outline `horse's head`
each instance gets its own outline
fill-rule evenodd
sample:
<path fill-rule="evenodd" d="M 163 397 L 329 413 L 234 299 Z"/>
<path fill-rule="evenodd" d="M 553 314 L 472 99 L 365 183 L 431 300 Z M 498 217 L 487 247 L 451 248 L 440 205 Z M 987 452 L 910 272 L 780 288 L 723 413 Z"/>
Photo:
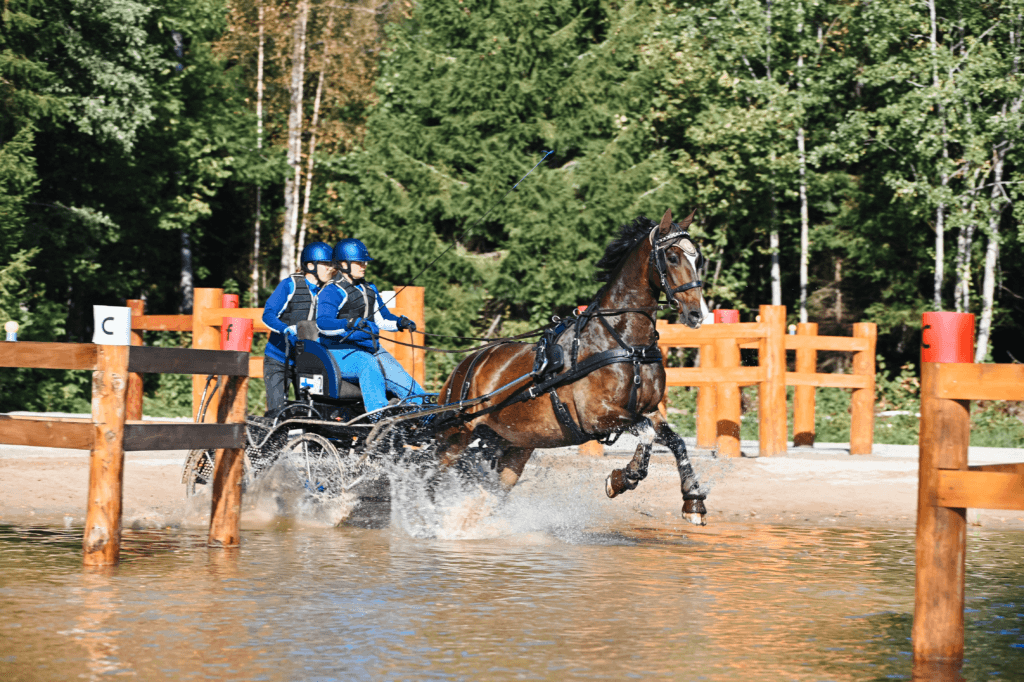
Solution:
<path fill-rule="evenodd" d="M 686 230 L 692 222 L 695 211 L 679 224 L 672 223 L 671 209 L 664 214 L 658 227 L 653 228 L 649 237 L 651 251 L 648 276 L 652 286 L 665 292 L 667 299 L 676 306 L 681 320 L 691 328 L 699 329 L 708 310 L 702 294 L 702 284 L 700 277 L 704 262 L 700 249 L 692 240 Z"/>

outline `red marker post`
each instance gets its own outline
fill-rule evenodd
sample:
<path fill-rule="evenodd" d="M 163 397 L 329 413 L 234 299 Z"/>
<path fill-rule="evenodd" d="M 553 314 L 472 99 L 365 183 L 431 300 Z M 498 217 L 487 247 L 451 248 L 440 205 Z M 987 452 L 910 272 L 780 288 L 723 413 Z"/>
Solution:
<path fill-rule="evenodd" d="M 922 317 L 922 363 L 973 363 L 974 347 L 975 315 L 967 313 L 943 312 L 925 312 Z"/>
<path fill-rule="evenodd" d="M 717 309 L 713 311 L 714 317 L 714 323 L 718 324 L 721 323 L 739 323 L 740 321 L 739 311 L 734 309 Z"/>
<path fill-rule="evenodd" d="M 221 349 L 249 352 L 252 346 L 253 334 L 253 320 L 248 318 L 223 317 L 221 328 Z"/>
<path fill-rule="evenodd" d="M 240 302 L 238 294 L 222 294 L 222 308 L 228 308 L 235 309 L 239 308 Z"/>

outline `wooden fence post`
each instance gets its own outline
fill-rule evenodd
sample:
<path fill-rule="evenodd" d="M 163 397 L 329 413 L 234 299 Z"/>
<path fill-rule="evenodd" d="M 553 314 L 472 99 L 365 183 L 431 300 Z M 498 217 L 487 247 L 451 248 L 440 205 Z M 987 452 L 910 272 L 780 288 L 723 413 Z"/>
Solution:
<path fill-rule="evenodd" d="M 851 401 L 851 422 L 850 455 L 871 454 L 873 449 L 874 410 L 875 394 L 875 353 L 877 334 L 877 326 L 873 323 L 854 323 L 853 328 L 853 338 L 864 338 L 869 346 L 866 350 L 855 352 L 853 358 L 853 374 L 865 377 L 868 385 L 864 388 L 854 389 Z"/>
<path fill-rule="evenodd" d="M 387 342 L 396 340 L 406 344 L 426 345 L 423 333 L 425 329 L 424 295 L 425 287 L 408 286 L 398 288 L 393 300 L 385 297 L 384 302 L 393 313 L 406 316 L 416 324 L 417 332 L 398 331 L 392 332 L 382 331 L 380 335 L 383 347 L 390 352 L 404 369 L 423 387 L 425 380 L 426 350 Z"/>
<path fill-rule="evenodd" d="M 956 661 L 962 659 L 964 650 L 964 608 L 966 533 L 966 510 L 962 508 L 948 508 L 936 506 L 939 469 L 967 469 L 970 432 L 970 401 L 941 399 L 935 395 L 939 363 L 921 363 L 921 414 L 919 444 L 919 486 L 916 543 L 915 610 L 912 632 L 914 662 Z"/>
<path fill-rule="evenodd" d="M 125 403 L 128 383 L 128 369 L 129 346 L 99 345 L 97 349 L 97 360 L 92 382 L 93 443 L 91 453 L 86 519 L 83 543 L 84 562 L 87 567 L 118 564 L 121 535 L 123 467 L 124 457 L 123 441 L 126 407 Z"/>
<path fill-rule="evenodd" d="M 141 373 L 129 373 L 126 402 L 126 420 L 141 420 L 143 413 L 143 379 Z M 135 299 L 127 299 L 126 304 L 131 310 L 132 318 L 144 316 L 145 312 L 145 301 Z M 132 330 L 130 336 L 130 346 L 144 346 L 144 338 L 141 331 Z"/>
<path fill-rule="evenodd" d="M 206 324 L 202 314 L 205 309 L 220 308 L 222 300 L 223 290 L 215 288 L 194 288 L 192 348 L 220 350 L 220 334 L 217 327 Z M 203 392 L 208 377 L 204 375 L 193 375 L 193 420 L 198 416 Z M 211 399 L 209 391 L 206 397 L 210 400 L 206 422 L 212 421 L 212 416 L 218 415 L 218 405 L 219 397 L 215 394 Z M 214 391 L 216 383 L 211 381 L 210 392 Z"/>
<path fill-rule="evenodd" d="M 814 445 L 815 435 L 815 386 L 796 386 L 794 391 L 793 428 L 793 440 L 796 447 L 805 446 L 810 447 Z M 797 349 L 795 369 L 796 373 L 816 373 L 817 351 L 813 349 Z M 818 336 L 818 323 L 799 323 L 797 327 L 797 336 Z"/>
<path fill-rule="evenodd" d="M 717 434 L 716 415 L 717 411 L 716 388 L 711 384 L 705 384 L 698 387 L 696 406 L 696 447 L 703 449 L 714 449 L 716 442 Z M 703 369 L 715 367 L 715 348 L 714 343 L 700 346 L 699 366 Z"/>
<path fill-rule="evenodd" d="M 759 340 L 759 363 L 764 370 L 764 379 L 759 385 L 759 435 L 761 456 L 774 456 L 787 454 L 787 412 L 785 378 L 786 364 L 785 347 L 786 325 L 786 306 L 761 305 L 759 310 L 762 324 L 766 327 L 767 334 Z"/>
<path fill-rule="evenodd" d="M 741 453 L 740 448 L 740 432 L 741 400 L 739 384 L 734 383 L 718 383 L 716 387 L 716 426 L 718 457 L 739 457 Z M 718 339 L 715 343 L 715 367 L 723 369 L 740 366 L 740 351 L 737 339 Z"/>
<path fill-rule="evenodd" d="M 219 449 L 216 454 L 215 463 L 208 542 L 209 546 L 228 547 L 237 546 L 240 541 L 241 485 L 243 470 L 244 450 L 240 448 Z M 227 378 L 217 414 L 217 423 L 245 423 L 249 377 L 234 376 Z"/>

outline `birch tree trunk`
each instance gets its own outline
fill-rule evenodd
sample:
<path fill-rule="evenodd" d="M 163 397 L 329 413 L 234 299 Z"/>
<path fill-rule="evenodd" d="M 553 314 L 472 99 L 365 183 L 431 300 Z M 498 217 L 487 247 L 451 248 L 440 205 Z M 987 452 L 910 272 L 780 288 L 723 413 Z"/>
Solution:
<path fill-rule="evenodd" d="M 955 307 L 956 312 L 970 312 L 970 288 L 971 252 L 975 227 L 973 224 L 961 226 L 957 240 L 956 269 Z"/>
<path fill-rule="evenodd" d="M 182 230 L 181 235 L 180 258 L 181 256 L 180 279 L 180 287 L 182 296 L 180 310 L 181 314 L 191 314 L 193 306 L 193 263 L 192 250 L 190 236 L 187 230 Z"/>
<path fill-rule="evenodd" d="M 262 2 L 258 6 L 258 37 L 256 103 L 256 148 L 258 152 L 262 149 L 263 133 L 263 103 L 264 81 L 264 48 L 265 44 L 264 25 L 264 10 Z M 252 257 L 251 270 L 250 305 L 258 308 L 259 276 L 259 263 L 261 232 L 261 186 L 257 185 Z"/>
<path fill-rule="evenodd" d="M 797 131 L 797 138 L 799 173 L 800 225 L 800 249 L 799 284 L 800 288 L 799 317 L 801 323 L 808 322 L 807 303 L 809 240 L 809 215 L 807 199 L 805 134 L 803 126 L 803 108 L 800 101 L 801 121 Z M 802 93 L 803 59 L 802 44 L 798 43 L 799 53 L 797 63 L 797 86 L 798 98 Z M 798 3 L 798 20 L 797 33 L 800 39 L 803 34 L 803 3 Z"/>
<path fill-rule="evenodd" d="M 782 305 L 781 290 L 780 247 L 780 239 L 777 224 L 777 207 L 775 183 L 774 179 L 776 155 L 773 149 L 770 155 L 771 170 L 770 207 L 770 221 L 769 244 L 771 259 L 771 266 L 770 273 L 771 283 L 772 305 Z M 772 30 L 771 17 L 772 5 L 771 0 L 766 1 L 766 80 L 770 83 L 772 82 L 771 59 L 771 44 Z M 770 103 L 769 108 L 774 109 Z"/>
<path fill-rule="evenodd" d="M 1002 200 L 1002 177 L 1005 154 L 1008 149 L 1001 151 L 995 151 L 995 161 L 993 169 L 992 203 L 989 215 L 989 225 L 984 265 L 984 278 L 982 288 L 983 308 L 976 347 L 975 362 L 980 364 L 988 356 L 992 325 L 996 271 L 999 252 L 999 235 L 1001 216 L 1008 202 Z"/>
<path fill-rule="evenodd" d="M 301 228 L 299 232 L 296 250 L 296 259 L 300 255 L 305 243 L 315 158 L 316 140 L 318 129 L 319 116 L 326 71 L 328 66 L 330 39 L 332 34 L 334 17 L 333 11 L 329 10 L 328 18 L 324 35 L 324 45 L 321 66 L 314 101 L 313 113 L 310 128 L 311 132 L 308 155 L 306 179 L 302 210 Z"/>
<path fill-rule="evenodd" d="M 293 50 L 290 86 L 290 109 L 288 123 L 288 137 L 287 162 L 293 171 L 291 176 L 286 179 L 284 188 L 285 222 L 282 233 L 282 245 L 279 277 L 283 280 L 296 270 L 295 257 L 295 247 L 298 218 L 299 195 L 301 186 L 301 141 L 303 117 L 303 92 L 305 47 L 309 5 L 308 0 L 299 0 L 297 8 L 293 34 Z"/>
<path fill-rule="evenodd" d="M 944 277 L 944 218 L 945 214 L 944 193 L 949 180 L 945 163 L 949 159 L 945 130 L 944 114 L 941 99 L 940 82 L 938 78 L 937 51 L 937 22 L 935 0 L 928 0 L 928 5 L 930 16 L 930 48 L 932 57 L 933 73 L 933 88 L 935 92 L 938 116 L 943 117 L 941 124 L 942 132 L 942 148 L 943 162 L 940 172 L 941 195 L 936 209 L 935 238 L 935 253 L 933 307 L 937 312 L 942 310 L 942 301 L 941 290 Z"/>

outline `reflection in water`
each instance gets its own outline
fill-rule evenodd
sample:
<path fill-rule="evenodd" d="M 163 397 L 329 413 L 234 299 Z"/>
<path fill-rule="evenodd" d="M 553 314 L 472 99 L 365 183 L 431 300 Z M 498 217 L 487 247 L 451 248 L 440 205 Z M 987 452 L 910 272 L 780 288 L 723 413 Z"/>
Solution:
<path fill-rule="evenodd" d="M 909 641 L 913 600 L 913 532 L 728 525 L 699 530 L 646 519 L 643 527 L 620 522 L 602 526 L 584 514 L 584 525 L 555 518 L 547 529 L 532 520 L 529 529 L 474 541 L 414 539 L 396 529 L 291 528 L 246 532 L 241 551 L 208 550 L 202 531 L 136 531 L 125 533 L 123 565 L 104 574 L 81 571 L 79 531 L 0 527 L 0 679 L 50 680 L 127 675 L 139 679 L 566 679 L 851 680 L 884 679 L 954 680 L 1011 679 L 1024 665 L 1020 534 L 996 533 L 972 536 L 969 546 L 967 658 L 963 670 L 912 670 Z"/>

